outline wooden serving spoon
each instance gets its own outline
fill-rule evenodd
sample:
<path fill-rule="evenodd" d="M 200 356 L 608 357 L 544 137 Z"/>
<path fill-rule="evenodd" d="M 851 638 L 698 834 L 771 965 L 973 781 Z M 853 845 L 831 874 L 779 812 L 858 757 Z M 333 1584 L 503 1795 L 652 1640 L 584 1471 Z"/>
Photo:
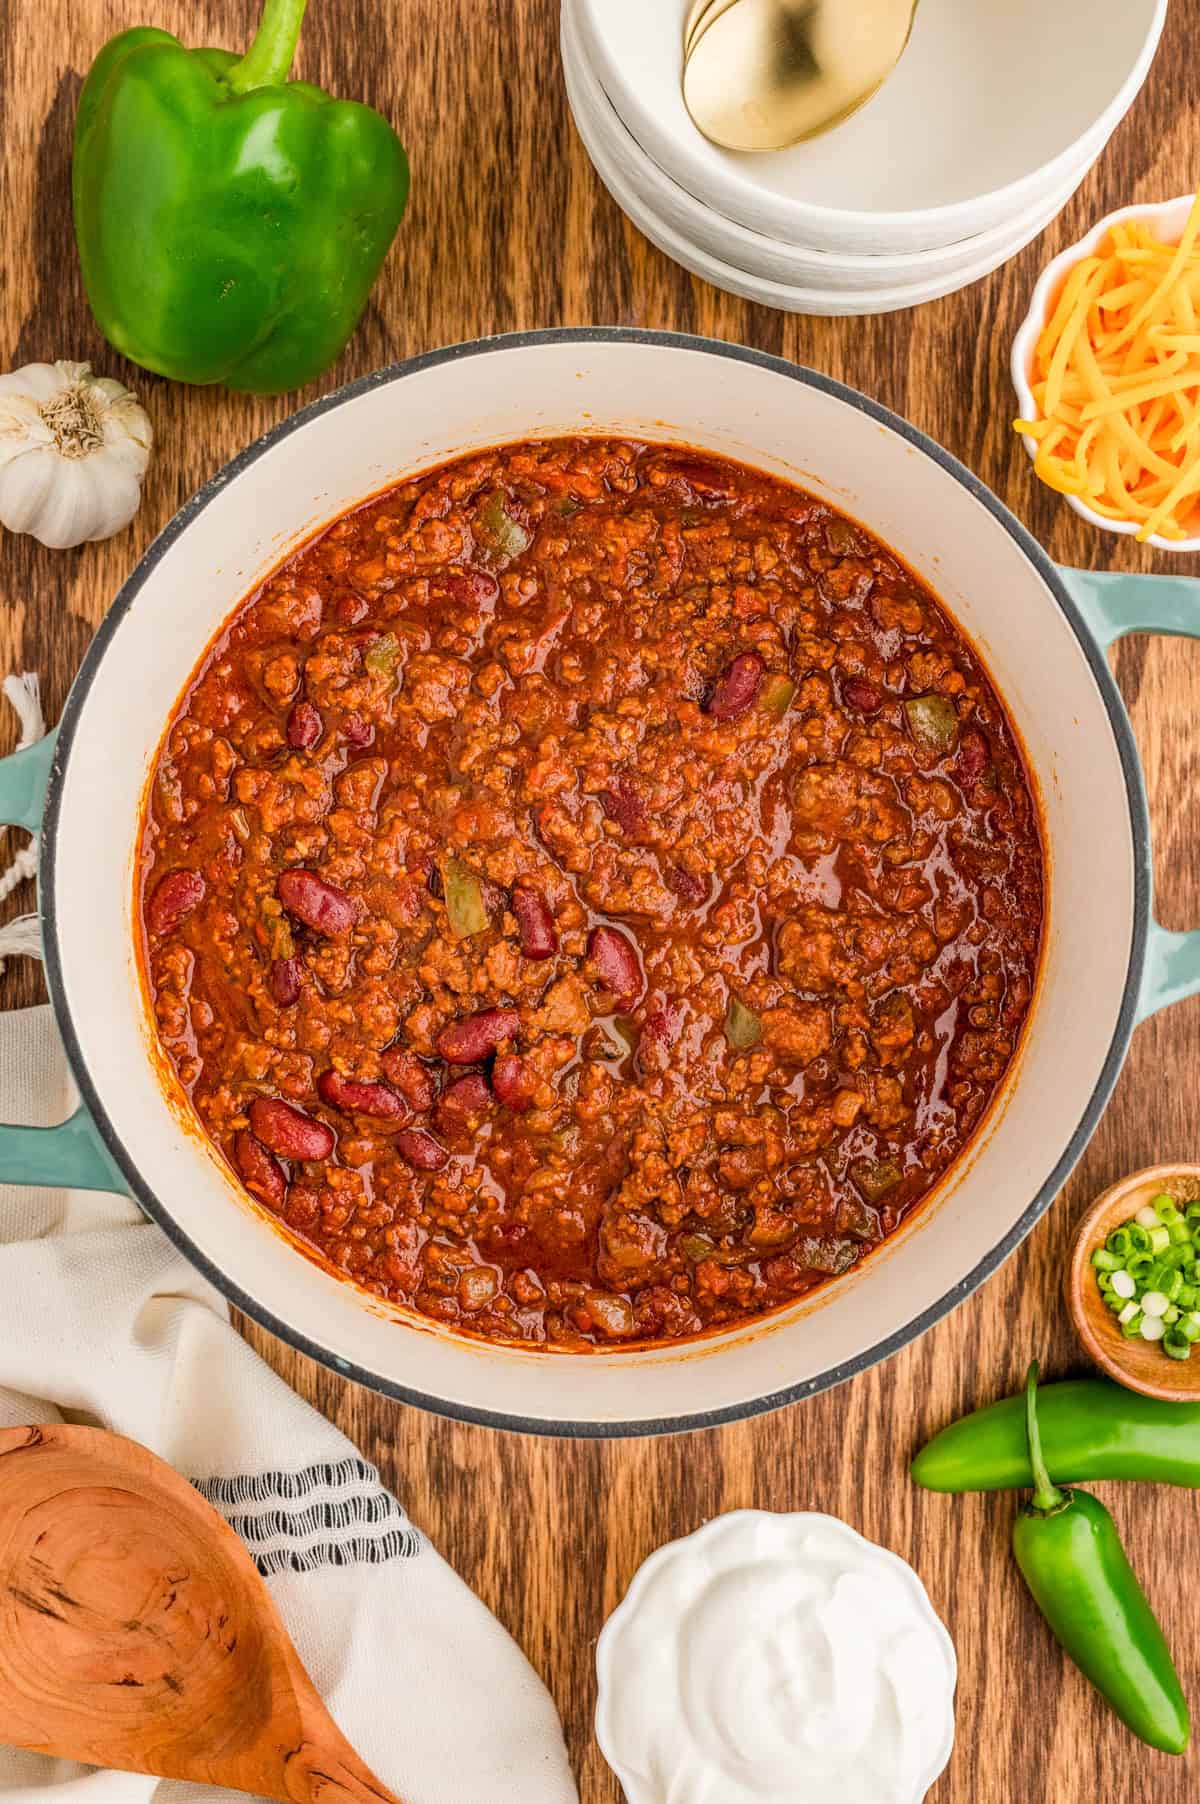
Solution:
<path fill-rule="evenodd" d="M 87 1427 L 45 1424 L 0 1431 L 0 1742 L 87 1764 L 229 1787 L 290 1804 L 401 1804 L 368 1770 L 336 1727 L 311 1683 L 243 1543 L 196 1490 L 149 1450 L 123 1437 Z"/>

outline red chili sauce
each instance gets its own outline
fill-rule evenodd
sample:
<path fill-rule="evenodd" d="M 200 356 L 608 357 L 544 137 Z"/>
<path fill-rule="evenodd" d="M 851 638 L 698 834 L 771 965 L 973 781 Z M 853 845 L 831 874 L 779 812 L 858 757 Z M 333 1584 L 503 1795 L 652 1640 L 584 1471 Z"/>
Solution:
<path fill-rule="evenodd" d="M 651 444 L 573 438 L 492 449 L 418 476 L 345 516 L 295 555 L 240 607 L 202 661 L 167 730 L 149 788 L 139 870 L 145 970 L 162 1046 L 202 1125 L 261 1205 L 342 1275 L 402 1307 L 477 1336 L 573 1350 L 678 1340 L 775 1311 L 859 1261 L 898 1227 L 967 1146 L 1011 1062 L 1033 993 L 1043 933 L 1043 858 L 1038 814 L 1014 732 L 977 656 L 925 587 L 870 533 L 796 487 L 739 465 Z"/>

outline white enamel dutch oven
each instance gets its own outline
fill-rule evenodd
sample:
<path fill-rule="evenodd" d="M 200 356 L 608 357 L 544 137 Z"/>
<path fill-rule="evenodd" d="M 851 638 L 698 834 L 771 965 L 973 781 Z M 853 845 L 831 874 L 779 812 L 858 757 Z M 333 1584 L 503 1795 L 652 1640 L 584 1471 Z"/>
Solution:
<path fill-rule="evenodd" d="M 1200 584 L 1056 570 L 1004 506 L 943 450 L 867 399 L 812 372 L 743 348 L 661 334 L 598 330 L 507 337 L 437 352 L 372 376 L 302 411 L 242 454 L 191 501 L 154 543 L 117 598 L 82 664 L 55 741 L 0 762 L 0 819 L 34 828 L 44 816 L 41 895 L 47 975 L 57 1017 L 86 1107 L 60 1129 L 0 1128 L 0 1178 L 128 1190 L 229 1300 L 291 1344 L 366 1386 L 452 1415 L 530 1431 L 609 1435 L 713 1424 L 808 1395 L 862 1370 L 912 1339 L 970 1293 L 1018 1244 L 1057 1192 L 1097 1123 L 1139 1017 L 1200 987 L 1200 935 L 1169 935 L 1153 924 L 1147 812 L 1133 739 L 1102 648 L 1125 630 L 1200 633 Z M 206 643 L 243 596 L 310 533 L 374 491 L 442 460 L 498 442 L 574 432 L 622 434 L 703 447 L 795 481 L 866 523 L 932 587 L 983 654 L 1025 742 L 1044 808 L 1050 859 L 1045 967 L 1022 1048 L 977 1141 L 915 1218 L 861 1268 L 768 1322 L 674 1349 L 579 1356 L 485 1346 L 398 1317 L 296 1252 L 244 1194 L 160 1080 L 133 954 L 133 877 L 140 799 L 165 722 Z"/>

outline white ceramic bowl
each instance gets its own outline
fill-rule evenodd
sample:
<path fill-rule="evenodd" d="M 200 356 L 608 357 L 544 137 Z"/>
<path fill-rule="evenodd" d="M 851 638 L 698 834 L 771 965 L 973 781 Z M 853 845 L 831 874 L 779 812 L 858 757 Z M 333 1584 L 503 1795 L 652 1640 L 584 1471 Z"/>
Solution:
<path fill-rule="evenodd" d="M 665 171 L 704 204 L 764 234 L 811 247 L 859 252 L 899 252 L 945 245 L 999 225 L 1062 186 L 1070 169 L 1093 160 L 1142 86 L 1161 33 L 1167 0 L 920 0 L 911 41 L 895 73 L 867 105 L 831 133 L 786 151 L 756 156 L 726 152 L 704 140 L 687 115 L 680 89 L 684 0 L 563 0 L 573 8 L 595 73 L 633 136 Z"/>
<path fill-rule="evenodd" d="M 691 246 L 691 254 L 755 279 L 802 290 L 809 300 L 816 289 L 839 295 L 859 293 L 866 297 L 919 285 L 925 300 L 976 280 L 1013 257 L 1061 211 L 1086 175 L 1087 164 L 1072 170 L 1060 190 L 1039 198 L 1034 207 L 984 234 L 930 251 L 869 255 L 803 249 L 753 231 L 712 211 L 676 183 L 642 150 L 616 113 L 584 55 L 570 5 L 562 11 L 562 57 L 572 110 L 581 136 L 617 203 L 627 210 L 627 198 L 660 234 L 670 234 L 672 243 Z"/>
<path fill-rule="evenodd" d="M 1095 252 L 1113 225 L 1132 218 L 1152 226 L 1164 242 L 1178 242 L 1196 198 L 1192 193 L 1164 202 L 1129 206 L 1107 215 L 1081 240 L 1066 249 L 1045 268 L 1033 292 L 1030 308 L 1013 341 L 1010 368 L 1021 419 L 1040 418 L 1030 384 L 1034 355 L 1038 339 L 1050 315 L 1052 303 L 1072 265 Z M 1137 530 L 1136 523 L 1115 521 L 1095 512 L 1076 496 L 1063 496 L 1073 511 L 1104 532 L 1133 536 Z M 1155 533 L 1144 542 L 1170 553 L 1194 553 L 1200 550 L 1200 535 L 1171 540 Z M 1025 434 L 1021 436 L 1031 459 L 1036 456 L 1037 444 Z"/>
<path fill-rule="evenodd" d="M 1172 579 L 1056 571 L 1014 517 L 945 451 L 871 401 L 818 374 L 738 346 L 665 334 L 603 329 L 513 336 L 435 352 L 369 377 L 302 410 L 221 470 L 160 535 L 107 611 L 69 696 L 56 739 L 0 760 L 0 820 L 37 825 L 47 775 L 39 894 L 48 985 L 85 1110 L 57 1129 L 0 1126 L 0 1172 L 6 1181 L 126 1187 L 205 1276 L 262 1325 L 345 1376 L 411 1403 L 522 1431 L 612 1435 L 709 1425 L 807 1396 L 895 1351 L 964 1299 L 1014 1249 L 1057 1193 L 1100 1118 L 1138 1018 L 1200 988 L 1200 936 L 1167 935 L 1152 923 L 1148 818 L 1131 729 L 1101 648 L 1122 630 L 1184 630 L 1185 600 L 1200 587 Z M 774 1317 L 690 1344 L 580 1356 L 480 1343 L 401 1315 L 300 1255 L 242 1189 L 159 1069 L 137 968 L 134 887 L 141 797 L 165 724 L 202 653 L 242 598 L 317 530 L 383 487 L 481 447 L 578 432 L 647 438 L 744 460 L 865 521 L 942 600 L 988 665 L 1025 747 L 1049 838 L 1046 952 L 1026 1033 L 982 1130 L 921 1209 L 861 1266 Z"/>
<path fill-rule="evenodd" d="M 596 1648 L 597 1696 L 594 1727 L 599 1748 L 621 1784 L 627 1804 L 663 1804 L 665 1770 L 670 1772 L 669 1797 L 680 1804 L 720 1797 L 697 1740 L 688 1770 L 679 1771 L 672 1718 L 691 1718 L 698 1739 L 707 1698 L 722 1686 L 729 1716 L 740 1715 L 748 1731 L 756 1717 L 763 1731 L 757 1752 L 788 1772 L 794 1752 L 791 1727 L 772 1732 L 779 1718 L 806 1703 L 816 1710 L 825 1702 L 823 1691 L 802 1701 L 800 1693 L 812 1673 L 789 1671 L 789 1637 L 768 1608 L 757 1621 L 753 1605 L 763 1606 L 763 1578 L 754 1583 L 756 1568 L 788 1575 L 795 1564 L 803 1573 L 807 1546 L 818 1535 L 826 1557 L 831 1543 L 855 1575 L 886 1593 L 890 1613 L 903 1612 L 908 1656 L 917 1660 L 945 1713 L 922 1770 L 913 1775 L 912 1804 L 919 1804 L 948 1763 L 954 1745 L 954 1695 L 958 1678 L 956 1649 L 917 1572 L 906 1560 L 867 1538 L 839 1518 L 811 1511 L 784 1513 L 745 1509 L 716 1516 L 690 1535 L 665 1544 L 646 1558 L 601 1632 Z M 716 1670 L 698 1664 L 698 1652 L 688 1638 L 690 1612 L 699 1601 L 709 1612 L 709 1638 L 717 1624 L 731 1623 L 727 1667 Z M 779 1669 L 770 1695 L 744 1696 L 743 1649 L 757 1636 L 772 1642 Z M 622 1731 L 631 1714 L 621 1701 L 632 1690 L 639 1749 L 625 1746 Z M 722 1743 L 715 1728 L 711 1739 L 736 1768 L 738 1752 Z M 887 1714 L 885 1695 L 865 1698 L 868 1717 L 872 1705 Z M 751 1786 L 755 1796 L 783 1796 Z M 854 1682 L 850 1673 L 835 1674 L 843 1683 Z M 663 1638 L 677 1630 L 674 1649 Z M 776 1600 L 782 1615 L 791 1599 Z"/>
<path fill-rule="evenodd" d="M 708 252 L 664 218 L 628 184 L 628 162 L 614 154 L 601 138 L 579 87 L 580 74 L 567 33 L 564 13 L 563 68 L 565 87 L 580 136 L 600 179 L 633 224 L 663 252 L 692 273 L 724 291 L 777 310 L 813 316 L 873 316 L 906 309 L 946 296 L 981 279 L 1024 247 L 1057 214 L 1062 203 L 1055 198 L 1049 202 L 1044 215 L 1027 224 L 1012 243 L 976 257 L 953 272 L 882 284 L 838 284 L 829 279 L 806 286 L 762 277 Z"/>

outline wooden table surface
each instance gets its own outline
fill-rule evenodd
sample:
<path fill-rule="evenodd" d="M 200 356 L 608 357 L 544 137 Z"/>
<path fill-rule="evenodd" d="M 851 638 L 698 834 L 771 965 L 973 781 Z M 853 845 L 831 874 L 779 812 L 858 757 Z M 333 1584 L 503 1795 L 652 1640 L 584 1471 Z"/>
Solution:
<path fill-rule="evenodd" d="M 659 1543 L 739 1505 L 830 1510 L 913 1561 L 954 1634 L 960 1661 L 957 1749 L 934 1804 L 1171 1804 L 1200 1794 L 1200 1752 L 1180 1762 L 1138 1748 L 1060 1656 L 1018 1582 L 1007 1551 L 1013 1500 L 926 1498 L 906 1480 L 905 1459 L 926 1434 L 966 1408 L 1015 1387 L 1032 1353 L 1055 1375 L 1083 1368 L 1059 1302 L 1058 1282 L 1073 1223 L 1097 1189 L 1136 1165 L 1199 1154 L 1200 1003 L 1189 1002 L 1141 1028 L 1105 1120 L 1065 1193 L 1019 1253 L 972 1300 L 901 1355 L 834 1392 L 768 1418 L 688 1437 L 591 1445 L 512 1437 L 436 1419 L 347 1385 L 251 1329 L 260 1351 L 376 1460 L 418 1521 L 511 1630 L 556 1695 L 585 1804 L 615 1804 L 620 1792 L 592 1742 L 593 1641 L 640 1560 Z M 1200 177 L 1200 71 L 1194 57 L 1200 0 L 1177 0 L 1148 85 L 1084 187 L 1041 240 L 979 286 L 916 311 L 870 320 L 797 319 L 742 303 L 699 283 L 659 254 L 623 218 L 594 176 L 569 120 L 558 66 L 556 0 L 313 0 L 299 64 L 303 76 L 378 105 L 400 127 L 414 162 L 413 204 L 359 333 L 323 388 L 431 346 L 511 329 L 590 322 L 669 327 L 745 343 L 805 363 L 867 391 L 925 429 L 981 475 L 1061 561 L 1154 569 L 1153 555 L 1096 534 L 1036 484 L 1012 432 L 1007 350 L 1040 264 L 1114 206 L 1183 193 Z M 38 669 L 54 720 L 92 631 L 145 545 L 200 482 L 296 403 L 176 387 L 125 369 L 96 333 L 81 294 L 69 216 L 69 140 L 82 74 L 105 37 L 137 21 L 169 26 L 191 42 L 247 42 L 253 0 L 4 0 L 0 8 L 0 367 L 69 356 L 137 381 L 154 421 L 159 445 L 135 526 L 106 545 L 50 554 L 26 538 L 0 537 L 0 670 Z M 1200 922 L 1198 647 L 1137 639 L 1121 646 L 1115 667 L 1139 734 L 1154 817 L 1160 918 L 1172 928 Z M 1200 1707 L 1200 1520 L 1192 1494 L 1108 1487 L 1109 1499 Z M 0 1001 L 11 1007 L 40 995 L 38 974 L 27 964 L 3 979 Z"/>

